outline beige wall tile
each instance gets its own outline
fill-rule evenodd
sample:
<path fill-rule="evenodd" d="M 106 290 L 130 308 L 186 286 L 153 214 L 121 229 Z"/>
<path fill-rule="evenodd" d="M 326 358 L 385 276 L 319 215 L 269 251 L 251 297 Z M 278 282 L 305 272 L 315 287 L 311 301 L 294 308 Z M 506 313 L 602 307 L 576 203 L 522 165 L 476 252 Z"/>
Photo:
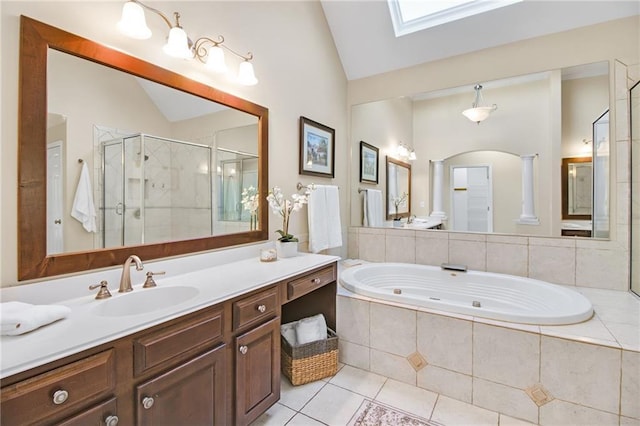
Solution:
<path fill-rule="evenodd" d="M 349 297 L 342 296 L 338 296 L 336 300 L 336 313 L 337 327 L 340 340 L 344 340 L 368 347 L 370 340 L 369 336 L 370 322 L 370 302 L 364 301 Z"/>
<path fill-rule="evenodd" d="M 588 287 L 593 287 L 616 290 L 627 290 L 629 285 L 628 265 L 629 266 L 628 252 L 621 250 L 602 250 L 582 249 L 578 248 L 576 251 L 576 285 Z"/>
<path fill-rule="evenodd" d="M 348 232 L 348 248 L 347 252 L 348 254 L 348 258 L 354 259 L 358 259 L 359 257 L 359 249 L 358 251 L 359 243 L 358 245 L 359 239 L 359 234 L 355 232 Z"/>
<path fill-rule="evenodd" d="M 542 336 L 541 347 L 541 383 L 556 398 L 597 409 L 614 413 L 618 413 L 620 398 L 620 381 L 621 355 L 620 350 L 616 349 L 550 337 Z"/>
<path fill-rule="evenodd" d="M 360 232 L 358 241 L 359 253 L 359 258 L 365 260 L 373 262 L 385 262 L 385 250 L 386 246 L 384 233 L 374 233 Z"/>
<path fill-rule="evenodd" d="M 547 281 L 558 284 L 575 285 L 575 248 L 571 247 L 561 247 L 549 246 L 529 245 L 529 277 Z"/>
<path fill-rule="evenodd" d="M 373 349 L 371 349 L 371 366 L 370 371 L 411 385 L 416 385 L 416 372 L 405 357 L 391 354 Z"/>
<path fill-rule="evenodd" d="M 491 382 L 477 378 L 473 378 L 473 403 L 478 406 L 501 413 L 518 417 L 534 423 L 538 423 L 538 407 L 523 390 Z"/>
<path fill-rule="evenodd" d="M 524 236 L 512 235 L 490 234 L 487 234 L 486 239 L 487 243 L 496 243 L 511 244 L 528 245 L 528 237 Z"/>
<path fill-rule="evenodd" d="M 496 243 L 487 242 L 487 271 L 491 272 L 502 273 L 519 276 L 527 277 L 528 273 L 528 245 Z"/>
<path fill-rule="evenodd" d="M 416 351 L 416 311 L 413 310 L 389 306 L 377 303 L 371 303 L 370 320 L 370 329 L 371 343 L 369 347 L 404 357 Z"/>
<path fill-rule="evenodd" d="M 454 232 L 449 232 L 449 239 L 452 240 L 471 241 L 482 242 L 486 242 L 487 235 L 483 233 L 476 233 Z"/>
<path fill-rule="evenodd" d="M 542 237 L 529 237 L 529 246 L 565 247 L 569 247 L 571 248 L 575 247 L 575 239 L 562 238 Z"/>
<path fill-rule="evenodd" d="M 472 322 L 443 316 L 419 312 L 417 318 L 417 349 L 426 359 L 429 364 L 470 375 L 472 371 Z"/>
<path fill-rule="evenodd" d="M 540 425 L 568 426 L 603 425 L 609 425 L 613 426 L 618 424 L 618 416 L 613 414 L 556 399 L 540 407 Z"/>
<path fill-rule="evenodd" d="M 339 338 L 339 362 L 363 369 L 368 370 L 370 369 L 370 349 L 366 346 L 359 345 L 345 340 L 346 339 Z"/>
<path fill-rule="evenodd" d="M 482 324 L 475 323 L 473 329 L 473 376 L 523 389 L 539 381 L 539 348 L 540 336 L 536 334 Z"/>
<path fill-rule="evenodd" d="M 621 416 L 620 419 L 620 426 L 640 426 L 640 419 L 629 418 L 627 417 Z"/>
<path fill-rule="evenodd" d="M 467 375 L 444 369 L 430 365 L 417 372 L 417 386 L 465 402 L 471 403 L 472 399 L 472 377 Z"/>
<path fill-rule="evenodd" d="M 482 241 L 470 241 L 462 239 L 449 239 L 449 261 L 452 263 L 466 265 L 470 270 L 486 271 L 486 242 Z"/>
<path fill-rule="evenodd" d="M 386 239 L 386 253 L 385 262 L 415 263 L 415 246 L 416 240 L 414 231 L 408 231 L 412 234 L 405 234 L 404 232 L 398 233 L 400 235 L 391 235 L 387 234 Z"/>
<path fill-rule="evenodd" d="M 428 232 L 419 232 L 416 234 L 415 251 L 415 262 L 419 264 L 432 265 L 438 265 L 449 262 L 449 246 L 448 233 L 444 232 L 437 233 L 436 231 L 432 231 Z"/>
<path fill-rule="evenodd" d="M 621 398 L 621 415 L 638 419 L 640 419 L 640 352 L 622 351 L 622 375 Z"/>
<path fill-rule="evenodd" d="M 629 164 L 630 158 L 629 156 L 630 152 L 630 143 L 628 140 L 616 142 L 616 154 L 617 158 L 616 163 L 617 171 L 616 176 L 617 182 L 630 182 L 630 176 L 629 172 L 630 162 Z"/>

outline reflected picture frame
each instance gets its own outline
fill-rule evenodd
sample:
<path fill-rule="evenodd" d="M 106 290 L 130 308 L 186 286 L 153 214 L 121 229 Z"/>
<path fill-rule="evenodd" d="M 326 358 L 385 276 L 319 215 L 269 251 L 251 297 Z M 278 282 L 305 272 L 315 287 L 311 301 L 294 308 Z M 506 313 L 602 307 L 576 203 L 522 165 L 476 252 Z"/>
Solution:
<path fill-rule="evenodd" d="M 327 126 L 302 116 L 300 118 L 300 149 L 299 174 L 333 178 L 335 173 L 335 130 Z"/>
<path fill-rule="evenodd" d="M 378 184 L 379 182 L 379 150 L 378 148 L 363 141 L 360 141 L 360 165 L 359 182 Z"/>

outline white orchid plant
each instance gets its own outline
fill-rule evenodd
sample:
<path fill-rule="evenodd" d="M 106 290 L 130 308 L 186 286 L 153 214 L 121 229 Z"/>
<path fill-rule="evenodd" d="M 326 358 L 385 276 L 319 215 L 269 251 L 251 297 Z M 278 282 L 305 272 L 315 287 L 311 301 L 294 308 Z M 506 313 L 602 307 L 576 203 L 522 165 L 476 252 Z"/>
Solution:
<path fill-rule="evenodd" d="M 276 231 L 280 236 L 279 241 L 284 242 L 298 242 L 298 238 L 288 232 L 289 223 L 290 217 L 292 213 L 301 209 L 308 201 L 313 185 L 310 185 L 302 188 L 300 193 L 295 193 L 291 195 L 291 199 L 287 199 L 283 194 L 280 187 L 276 186 L 272 188 L 266 198 L 273 212 L 283 218 L 283 228 Z"/>
<path fill-rule="evenodd" d="M 250 212 L 250 224 L 251 230 L 257 229 L 257 211 L 259 207 L 259 197 L 257 189 L 253 186 L 249 186 L 248 188 L 244 188 L 241 195 L 242 195 L 241 203 L 244 209 Z"/>
<path fill-rule="evenodd" d="M 407 201 L 408 195 L 405 191 L 399 196 L 397 196 L 392 198 L 392 202 L 394 203 L 395 209 L 395 213 L 396 219 L 394 220 L 399 220 L 400 218 L 398 214 L 399 207 L 404 206 L 405 206 Z"/>

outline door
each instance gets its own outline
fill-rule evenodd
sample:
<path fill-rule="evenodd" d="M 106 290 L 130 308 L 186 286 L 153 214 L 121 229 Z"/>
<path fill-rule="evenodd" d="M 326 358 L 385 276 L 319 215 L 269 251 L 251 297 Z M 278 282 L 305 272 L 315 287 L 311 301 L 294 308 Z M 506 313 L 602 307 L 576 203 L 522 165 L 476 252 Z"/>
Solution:
<path fill-rule="evenodd" d="M 226 391 L 227 349 L 226 345 L 221 345 L 167 372 L 136 387 L 136 409 L 137 425 L 187 425 L 191 426 L 208 425 L 221 425 L 226 423 Z"/>
<path fill-rule="evenodd" d="M 64 180 L 63 157 L 63 150 L 62 141 L 57 141 L 47 145 L 47 162 L 46 166 L 47 174 L 47 196 L 46 200 L 47 232 L 47 255 L 64 252 L 63 235 L 63 190 Z"/>
<path fill-rule="evenodd" d="M 490 166 L 451 166 L 451 177 L 452 229 L 458 231 L 493 232 L 492 219 L 491 171 Z"/>
<path fill-rule="evenodd" d="M 241 425 L 249 424 L 265 411 L 280 398 L 280 322 L 278 317 L 235 338 L 236 364 L 236 424 Z"/>

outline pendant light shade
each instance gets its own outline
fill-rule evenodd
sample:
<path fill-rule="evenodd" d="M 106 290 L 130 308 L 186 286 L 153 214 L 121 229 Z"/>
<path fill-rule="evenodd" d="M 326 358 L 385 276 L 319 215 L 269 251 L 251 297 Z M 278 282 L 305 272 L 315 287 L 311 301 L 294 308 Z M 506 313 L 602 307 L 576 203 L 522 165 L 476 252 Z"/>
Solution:
<path fill-rule="evenodd" d="M 193 55 L 189 46 L 187 34 L 181 27 L 175 26 L 170 30 L 167 42 L 162 49 L 167 55 L 178 58 L 189 59 L 193 57 Z"/>
<path fill-rule="evenodd" d="M 255 77 L 253 65 L 248 61 L 242 61 L 239 66 L 238 81 L 240 84 L 249 86 L 257 84 L 258 82 L 257 78 Z"/>
<path fill-rule="evenodd" d="M 216 73 L 226 73 L 228 68 L 225 61 L 225 57 L 224 50 L 220 47 L 218 45 L 214 45 L 208 50 L 206 63 L 205 64 L 206 68 Z"/>
<path fill-rule="evenodd" d="M 491 106 L 482 106 L 483 97 L 481 93 L 482 85 L 477 84 L 473 87 L 476 92 L 475 100 L 472 105 L 472 108 L 466 109 L 461 113 L 470 120 L 478 124 L 488 118 L 491 113 L 497 109 L 496 103 Z"/>
<path fill-rule="evenodd" d="M 128 1 L 123 6 L 121 18 L 118 22 L 117 25 L 118 30 L 123 34 L 134 39 L 146 39 L 150 38 L 152 34 L 146 23 L 145 14 L 142 6 L 132 1 Z"/>

